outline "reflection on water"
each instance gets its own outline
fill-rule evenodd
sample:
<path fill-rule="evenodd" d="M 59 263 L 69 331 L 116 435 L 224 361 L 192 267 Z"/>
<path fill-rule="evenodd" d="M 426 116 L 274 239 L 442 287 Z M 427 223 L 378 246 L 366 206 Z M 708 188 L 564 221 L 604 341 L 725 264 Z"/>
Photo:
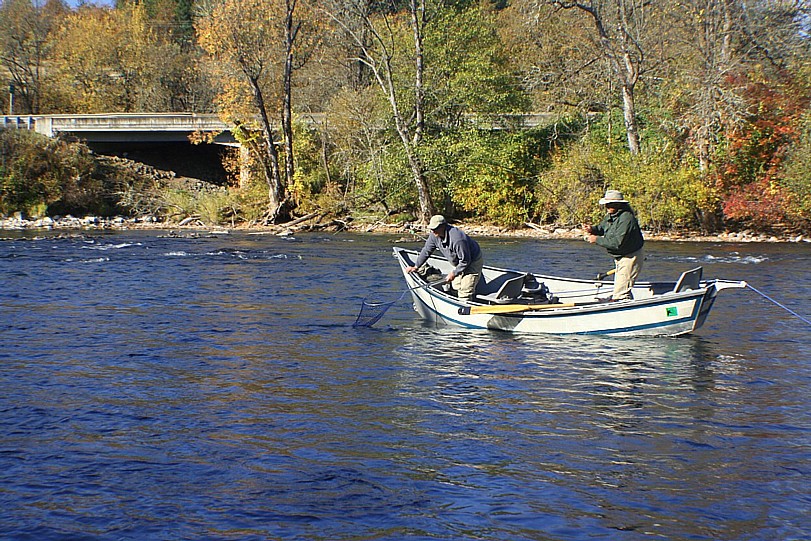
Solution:
<path fill-rule="evenodd" d="M 0 268 L 5 286 L 0 293 L 0 499 L 7 511 L 0 521 L 0 537 L 12 539 L 493 539 L 799 539 L 811 536 L 808 514 L 809 383 L 811 374 L 806 330 L 742 296 L 722 294 L 704 332 L 681 339 L 529 336 L 424 325 L 405 302 L 396 305 L 374 329 L 350 327 L 365 295 L 396 298 L 403 288 L 386 240 L 344 236 L 289 239 L 261 236 L 169 238 L 149 233 L 124 233 L 93 238 L 0 241 Z M 686 245 L 652 245 L 646 267 L 654 279 L 669 278 L 695 256 L 715 267 L 704 275 L 746 279 L 754 266 L 769 292 L 792 303 L 798 294 L 788 283 L 809 289 L 806 252 L 784 248 L 719 255 L 714 263 Z M 566 274 L 564 267 L 590 268 L 580 243 L 520 241 L 503 245 L 483 239 L 490 262 L 517 258 L 514 266 Z"/>

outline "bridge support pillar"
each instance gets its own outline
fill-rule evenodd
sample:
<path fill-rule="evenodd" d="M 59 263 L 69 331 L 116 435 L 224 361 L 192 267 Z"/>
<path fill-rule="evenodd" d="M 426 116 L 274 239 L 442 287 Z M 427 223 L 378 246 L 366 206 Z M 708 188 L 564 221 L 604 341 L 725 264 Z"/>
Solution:
<path fill-rule="evenodd" d="M 250 180 L 250 155 L 248 147 L 245 145 L 239 145 L 239 184 L 240 188 L 245 188 L 249 186 Z"/>

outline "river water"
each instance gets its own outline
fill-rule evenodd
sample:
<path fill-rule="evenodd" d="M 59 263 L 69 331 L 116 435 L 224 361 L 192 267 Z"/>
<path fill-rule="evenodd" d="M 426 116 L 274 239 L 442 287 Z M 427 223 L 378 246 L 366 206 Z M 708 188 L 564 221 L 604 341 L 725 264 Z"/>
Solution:
<path fill-rule="evenodd" d="M 351 328 L 363 299 L 396 300 L 405 285 L 391 253 L 395 237 L 314 234 L 285 238 L 268 235 L 131 232 L 48 235 L 3 232 L 0 246 L 0 539 L 319 540 L 801 540 L 811 536 L 811 327 L 750 289 L 722 291 L 705 327 L 693 336 L 675 339 L 527 336 L 436 327 L 421 322 L 404 298 L 373 328 Z M 811 296 L 810 244 L 729 244 L 648 242 L 644 280 L 674 280 L 681 271 L 703 264 L 706 278 L 742 279 L 808 319 Z M 492 265 L 589 278 L 612 267 L 604 251 L 580 241 L 482 238 L 486 261 Z"/>

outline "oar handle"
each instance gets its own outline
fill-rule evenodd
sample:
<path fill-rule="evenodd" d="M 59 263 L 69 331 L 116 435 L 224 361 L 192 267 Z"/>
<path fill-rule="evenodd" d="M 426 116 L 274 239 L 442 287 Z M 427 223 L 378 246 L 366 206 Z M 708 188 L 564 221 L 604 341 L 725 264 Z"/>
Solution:
<path fill-rule="evenodd" d="M 598 274 L 596 279 L 598 280 L 602 280 L 616 273 L 616 269 L 612 269 L 604 273 L 600 273 Z"/>

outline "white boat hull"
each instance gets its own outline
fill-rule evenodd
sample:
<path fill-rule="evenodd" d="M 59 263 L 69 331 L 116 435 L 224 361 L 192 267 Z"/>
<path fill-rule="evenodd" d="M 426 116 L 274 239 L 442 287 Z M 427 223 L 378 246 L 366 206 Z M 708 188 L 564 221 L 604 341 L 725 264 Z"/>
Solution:
<path fill-rule="evenodd" d="M 597 282 L 538 275 L 533 275 L 550 287 L 551 293 L 562 292 L 558 300 L 565 305 L 510 313 L 470 313 L 470 308 L 487 311 L 487 304 L 476 302 L 466 302 L 440 289 L 426 287 L 419 275 L 407 273 L 405 269 L 416 260 L 417 252 L 394 248 L 395 256 L 399 262 L 408 286 L 415 288 L 411 291 L 415 309 L 422 318 L 433 323 L 476 329 L 485 329 L 527 333 L 568 334 L 592 334 L 626 336 L 677 336 L 687 334 L 701 327 L 711 309 L 719 290 L 732 287 L 745 287 L 745 282 L 719 281 L 702 282 L 698 288 L 677 292 L 659 292 L 675 284 L 657 284 L 641 283 L 634 287 L 634 300 L 611 302 L 596 302 L 597 298 L 611 294 L 611 282 Z M 446 273 L 449 268 L 444 261 L 434 257 L 428 262 Z M 484 273 L 513 272 L 487 266 Z"/>

